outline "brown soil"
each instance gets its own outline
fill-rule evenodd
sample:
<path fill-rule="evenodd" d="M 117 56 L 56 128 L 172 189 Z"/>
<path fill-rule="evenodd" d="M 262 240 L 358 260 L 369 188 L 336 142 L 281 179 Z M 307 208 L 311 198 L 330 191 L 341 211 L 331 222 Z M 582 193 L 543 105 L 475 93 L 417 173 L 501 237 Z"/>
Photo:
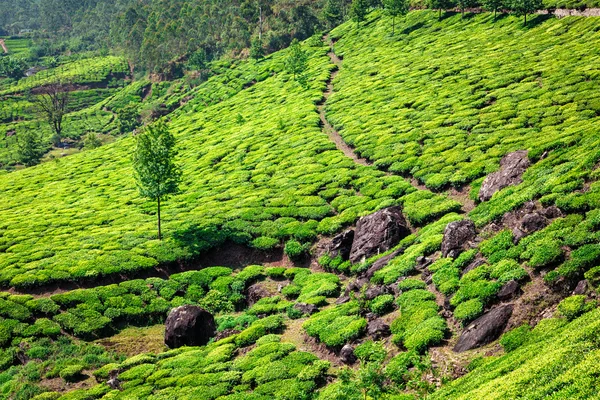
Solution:
<path fill-rule="evenodd" d="M 92 371 L 84 370 L 82 373 L 82 380 L 75 382 L 66 382 L 60 377 L 49 379 L 42 379 L 39 384 L 41 388 L 45 388 L 49 391 L 62 393 L 74 391 L 74 390 L 89 389 L 96 385 L 98 383 L 92 375 Z"/>
<path fill-rule="evenodd" d="M 129 356 L 147 353 L 152 353 L 157 354 L 163 352 L 166 348 L 164 342 L 164 324 L 147 327 L 130 327 L 111 337 L 98 340 L 95 342 L 108 350 Z"/>

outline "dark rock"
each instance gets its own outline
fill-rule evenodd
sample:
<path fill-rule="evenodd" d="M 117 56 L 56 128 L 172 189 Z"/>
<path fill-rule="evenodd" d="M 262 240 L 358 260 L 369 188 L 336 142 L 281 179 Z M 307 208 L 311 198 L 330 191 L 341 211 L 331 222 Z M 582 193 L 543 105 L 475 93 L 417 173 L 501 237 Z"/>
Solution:
<path fill-rule="evenodd" d="M 486 264 L 486 260 L 483 258 L 477 258 L 474 260 L 468 265 L 463 269 L 462 273 L 463 275 L 473 270 L 482 265 Z"/>
<path fill-rule="evenodd" d="M 375 273 L 376 272 L 382 269 L 394 258 L 399 255 L 403 251 L 399 250 L 394 252 L 393 252 L 381 258 L 372 264 L 372 265 L 367 271 L 365 275 L 367 278 L 371 279 Z"/>
<path fill-rule="evenodd" d="M 420 271 L 424 270 L 424 269 L 432 263 L 432 261 L 431 259 L 424 256 L 419 256 L 418 258 L 417 256 L 415 268 Z"/>
<path fill-rule="evenodd" d="M 215 341 L 218 341 L 226 338 L 233 335 L 240 333 L 241 331 L 233 329 L 225 329 L 225 330 L 218 332 L 217 333 L 215 337 Z"/>
<path fill-rule="evenodd" d="M 356 361 L 356 357 L 354 354 L 354 349 L 351 345 L 347 344 L 342 347 L 342 348 L 339 355 L 341 361 L 347 364 L 352 364 Z"/>
<path fill-rule="evenodd" d="M 469 241 L 473 240 L 476 235 L 476 230 L 473 222 L 465 219 L 465 220 L 451 222 L 446 227 L 444 231 L 444 235 L 441 249 L 443 257 L 456 257 L 463 250 L 464 250 Z"/>
<path fill-rule="evenodd" d="M 381 319 L 376 319 L 369 322 L 367 327 L 367 331 L 368 335 L 372 337 L 375 340 L 379 340 L 383 338 L 387 337 L 391 335 L 391 331 L 389 325 L 385 324 Z"/>
<path fill-rule="evenodd" d="M 401 211 L 401 207 L 396 206 L 387 208 L 370 215 L 363 217 L 358 221 L 352 246 L 350 255 L 350 259 L 354 264 L 360 262 L 369 257 L 389 250 L 410 233 L 407 223 Z"/>
<path fill-rule="evenodd" d="M 112 389 L 122 391 L 121 382 L 118 377 L 119 373 L 119 371 L 115 369 L 109 372 L 109 378 L 107 381 L 107 385 Z"/>
<path fill-rule="evenodd" d="M 465 328 L 453 350 L 456 352 L 461 352 L 480 347 L 489 343 L 496 339 L 500 336 L 507 324 L 512 314 L 513 309 L 513 305 L 509 304 L 495 308 L 474 321 Z"/>
<path fill-rule="evenodd" d="M 573 292 L 573 295 L 582 295 L 586 293 L 588 288 L 588 281 L 586 280 L 582 280 L 579 282 L 578 283 Z"/>
<path fill-rule="evenodd" d="M 348 230 L 335 236 L 332 240 L 330 244 L 327 249 L 328 254 L 333 258 L 337 257 L 339 255 L 345 261 L 349 259 L 353 241 L 355 234 L 354 230 Z"/>
<path fill-rule="evenodd" d="M 199 307 L 191 305 L 184 305 L 171 310 L 165 322 L 165 344 L 170 348 L 178 348 L 184 346 L 201 346 L 206 345 L 211 338 L 215 336 L 216 330 L 215 322 L 213 316 L 205 310 Z"/>
<path fill-rule="evenodd" d="M 304 314 L 307 315 L 311 315 L 318 311 L 318 307 L 312 304 L 298 303 L 294 304 L 294 308 L 300 311 Z"/>
<path fill-rule="evenodd" d="M 522 182 L 522 175 L 530 165 L 528 157 L 528 152 L 523 150 L 507 154 L 500 162 L 500 170 L 487 176 L 484 181 L 479 192 L 479 197 L 480 201 L 486 201 L 492 198 L 493 194 L 502 189 L 508 186 L 516 185 Z"/>
<path fill-rule="evenodd" d="M 372 321 L 378 318 L 377 314 L 370 312 L 366 314 L 365 317 L 367 320 L 368 321 Z"/>
<path fill-rule="evenodd" d="M 545 218 L 549 219 L 553 219 L 558 218 L 562 216 L 562 213 L 558 207 L 554 206 L 550 206 L 540 211 Z"/>
<path fill-rule="evenodd" d="M 527 214 L 522 218 L 521 223 L 519 229 L 528 234 L 538 231 L 544 228 L 548 225 L 548 220 L 543 216 L 538 213 L 534 212 L 534 213 Z"/>
<path fill-rule="evenodd" d="M 497 294 L 498 298 L 502 301 L 504 301 L 508 300 L 512 298 L 516 295 L 519 290 L 519 285 L 517 281 L 513 280 L 511 280 L 505 284 L 501 287 Z"/>
<path fill-rule="evenodd" d="M 374 285 L 368 288 L 365 292 L 365 298 L 368 300 L 372 300 L 381 295 L 387 293 L 387 288 L 382 286 Z"/>
<path fill-rule="evenodd" d="M 351 291 L 357 291 L 361 290 L 363 286 L 369 283 L 369 279 L 365 277 L 361 278 L 359 278 L 349 283 L 347 287 L 348 292 Z"/>
<path fill-rule="evenodd" d="M 261 284 L 257 283 L 248 287 L 246 299 L 249 306 L 253 305 L 263 298 L 270 297 L 271 293 L 264 288 Z"/>
<path fill-rule="evenodd" d="M 335 304 L 340 305 L 340 304 L 344 304 L 350 301 L 350 297 L 348 296 L 340 296 L 335 302 Z"/>
<path fill-rule="evenodd" d="M 515 245 L 519 243 L 521 240 L 522 239 L 528 235 L 527 233 L 518 228 L 516 228 L 512 230 L 513 236 L 513 242 Z"/>

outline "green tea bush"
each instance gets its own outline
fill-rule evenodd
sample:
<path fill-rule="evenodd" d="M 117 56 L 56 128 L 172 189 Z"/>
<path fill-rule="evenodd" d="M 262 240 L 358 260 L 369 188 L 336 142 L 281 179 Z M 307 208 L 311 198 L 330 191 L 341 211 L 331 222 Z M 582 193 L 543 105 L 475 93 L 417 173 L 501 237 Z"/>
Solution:
<path fill-rule="evenodd" d="M 83 365 L 70 365 L 72 366 L 65 367 L 60 373 L 60 377 L 66 381 L 69 382 L 73 382 L 79 380 L 84 367 Z"/>
<path fill-rule="evenodd" d="M 483 305 L 481 301 L 477 298 L 463 302 L 459 304 L 454 311 L 454 316 L 459 320 L 465 325 L 466 324 L 480 316 L 483 312 Z"/>
<path fill-rule="evenodd" d="M 586 296 L 582 295 L 575 295 L 564 299 L 559 303 L 558 308 L 558 312 L 563 316 L 569 321 L 570 321 L 591 310 L 596 307 L 596 302 L 586 302 Z"/>
<path fill-rule="evenodd" d="M 407 291 L 418 289 L 426 289 L 427 285 L 422 281 L 418 279 L 408 278 L 403 280 L 402 280 L 398 283 L 397 288 L 398 286 L 398 290 Z"/>
<path fill-rule="evenodd" d="M 308 320 L 304 322 L 303 327 L 309 335 L 317 338 L 322 342 L 329 346 L 336 347 L 340 347 L 351 340 L 356 339 L 362 336 L 366 329 L 367 321 L 358 315 L 359 308 L 356 300 L 351 302 L 328 309 L 324 310 L 312 315 Z"/>
<path fill-rule="evenodd" d="M 300 258 L 305 254 L 306 250 L 304 246 L 299 242 L 295 240 L 291 240 L 285 243 L 284 250 L 285 254 L 293 260 L 296 260 Z"/>
<path fill-rule="evenodd" d="M 394 296 L 390 294 L 385 294 L 377 297 L 371 301 L 369 307 L 372 312 L 378 315 L 383 315 L 389 312 L 393 309 Z"/>
<path fill-rule="evenodd" d="M 510 352 L 514 350 L 527 343 L 530 337 L 531 328 L 528 324 L 524 324 L 507 332 L 500 338 L 499 342 L 502 346 L 506 352 Z"/>

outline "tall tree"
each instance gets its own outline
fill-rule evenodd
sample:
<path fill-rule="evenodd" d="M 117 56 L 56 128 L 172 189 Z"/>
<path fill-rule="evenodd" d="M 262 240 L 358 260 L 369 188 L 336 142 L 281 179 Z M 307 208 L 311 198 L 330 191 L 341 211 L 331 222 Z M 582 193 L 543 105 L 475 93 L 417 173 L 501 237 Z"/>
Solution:
<path fill-rule="evenodd" d="M 357 26 L 364 20 L 368 12 L 369 5 L 370 5 L 368 0 L 352 0 L 351 9 L 351 14 L 353 19 L 357 22 Z"/>
<path fill-rule="evenodd" d="M 510 5 L 512 10 L 518 15 L 522 15 L 524 18 L 524 26 L 528 25 L 527 24 L 527 15 L 532 13 L 542 8 L 543 6 L 543 0 L 512 0 Z"/>
<path fill-rule="evenodd" d="M 72 89 L 71 85 L 67 83 L 60 83 L 60 82 L 44 86 L 32 94 L 32 100 L 38 111 L 49 124 L 54 133 L 53 144 L 60 144 L 62 139 L 63 121 L 65 114 L 69 112 L 70 93 Z"/>
<path fill-rule="evenodd" d="M 457 4 L 461 11 L 461 14 L 464 19 L 464 17 L 465 9 L 471 7 L 475 6 L 477 3 L 477 1 L 475 0 L 457 0 Z"/>
<path fill-rule="evenodd" d="M 287 71 L 293 75 L 294 79 L 298 81 L 303 85 L 304 79 L 303 75 L 307 67 L 308 63 L 308 57 L 306 53 L 302 48 L 301 45 L 297 39 L 294 39 L 291 44 L 289 48 L 287 57 L 285 60 L 285 66 Z"/>
<path fill-rule="evenodd" d="M 454 5 L 454 1 L 452 0 L 428 0 L 428 7 L 432 9 L 437 9 L 439 12 L 438 19 L 441 19 L 442 15 L 442 11 L 452 7 Z"/>
<path fill-rule="evenodd" d="M 32 129 L 15 135 L 16 141 L 16 161 L 28 167 L 38 164 L 43 155 L 46 153 L 48 147 L 46 142 L 44 141 L 43 134 Z"/>
<path fill-rule="evenodd" d="M 331 29 L 336 26 L 343 22 L 344 12 L 343 13 L 344 6 L 342 0 L 327 0 L 324 7 L 322 12 L 322 16 L 326 23 L 328 28 Z"/>
<path fill-rule="evenodd" d="M 134 175 L 139 192 L 143 196 L 157 202 L 157 217 L 158 239 L 162 241 L 161 224 L 161 201 L 167 200 L 169 196 L 178 192 L 182 174 L 181 170 L 175 162 L 175 158 L 177 154 L 175 138 L 169 130 L 164 122 L 161 121 L 153 125 L 148 126 L 143 133 L 137 136 L 136 143 L 132 159 L 134 170 Z"/>
<path fill-rule="evenodd" d="M 505 5 L 505 1 L 503 0 L 482 0 L 482 4 L 484 8 L 488 11 L 493 11 L 494 15 L 494 20 L 496 20 L 496 17 L 497 11 L 502 9 Z"/>
<path fill-rule="evenodd" d="M 386 13 L 392 17 L 392 35 L 396 34 L 395 33 L 395 18 L 399 16 L 406 15 L 409 9 L 409 0 L 384 0 L 384 5 Z"/>

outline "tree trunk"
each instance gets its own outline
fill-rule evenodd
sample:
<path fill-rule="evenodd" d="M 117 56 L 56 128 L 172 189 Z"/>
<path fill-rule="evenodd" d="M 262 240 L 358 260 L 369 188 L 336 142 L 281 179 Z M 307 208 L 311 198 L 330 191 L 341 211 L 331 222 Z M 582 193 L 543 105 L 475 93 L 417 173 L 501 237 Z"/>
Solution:
<path fill-rule="evenodd" d="M 441 20 L 442 14 L 442 10 L 440 7 L 439 12 L 439 14 L 438 19 Z"/>
<path fill-rule="evenodd" d="M 393 16 L 392 20 L 393 24 L 392 22 L 393 29 L 392 32 L 392 36 L 394 36 L 395 32 L 395 16 Z"/>
<path fill-rule="evenodd" d="M 157 202 L 157 208 L 158 226 L 158 240 L 162 240 L 161 231 L 161 208 L 160 197 L 158 197 Z"/>
<path fill-rule="evenodd" d="M 259 39 L 262 43 L 263 22 L 262 11 L 262 7 L 259 3 Z"/>
<path fill-rule="evenodd" d="M 461 18 L 464 18 L 464 12 L 465 12 L 464 8 L 461 8 Z"/>
<path fill-rule="evenodd" d="M 494 21 L 496 21 L 496 14 L 497 10 L 495 8 L 494 10 Z"/>
<path fill-rule="evenodd" d="M 527 26 L 527 13 L 525 13 L 524 16 L 524 26 Z"/>

